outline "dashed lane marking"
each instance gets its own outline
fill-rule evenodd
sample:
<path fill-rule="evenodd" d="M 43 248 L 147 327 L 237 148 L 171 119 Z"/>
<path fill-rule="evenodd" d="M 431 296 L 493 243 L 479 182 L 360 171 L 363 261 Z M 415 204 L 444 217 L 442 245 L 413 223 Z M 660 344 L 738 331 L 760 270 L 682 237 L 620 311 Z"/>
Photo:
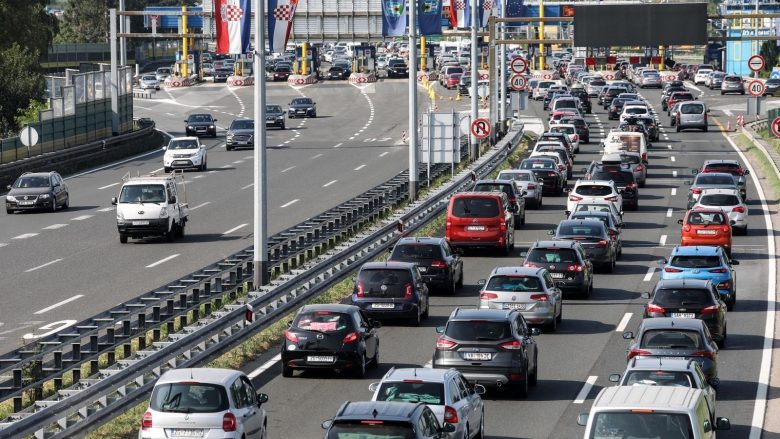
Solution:
<path fill-rule="evenodd" d="M 621 320 L 617 326 L 615 332 L 623 332 L 627 326 L 630 321 L 632 316 L 633 316 L 633 313 L 626 313 Z"/>
<path fill-rule="evenodd" d="M 583 404 L 587 398 L 591 390 L 597 379 L 597 376 L 588 376 L 582 388 L 577 396 L 573 402 L 575 404 Z"/>
<path fill-rule="evenodd" d="M 174 254 L 169 256 L 150 264 L 145 267 L 147 268 L 153 268 L 177 257 L 181 255 L 179 254 Z"/>
<path fill-rule="evenodd" d="M 285 208 L 290 206 L 298 202 L 300 200 L 298 199 L 294 199 L 280 206 L 280 208 Z"/>
<path fill-rule="evenodd" d="M 244 223 L 239 225 L 224 232 L 223 231 L 223 235 L 227 235 L 232 233 L 248 225 L 247 223 Z"/>
<path fill-rule="evenodd" d="M 79 299 L 80 298 L 85 296 L 78 294 L 80 295 L 75 295 L 69 298 L 45 308 L 35 312 L 34 315 L 39 315 L 47 312 L 61 306 Z"/>
<path fill-rule="evenodd" d="M 26 233 L 10 238 L 13 239 L 18 240 L 30 238 L 38 235 L 38 233 Z"/>
<path fill-rule="evenodd" d="M 98 190 L 102 190 L 119 185 L 120 183 L 118 182 L 116 182 L 114 183 L 100 187 L 99 186 Z"/>
<path fill-rule="evenodd" d="M 339 181 L 337 180 L 333 180 L 327 183 L 322 186 L 323 188 L 328 187 L 336 183 L 337 182 Z"/>
<path fill-rule="evenodd" d="M 652 278 L 654 274 L 655 270 L 655 268 L 653 267 L 649 267 L 643 279 L 644 282 L 649 282 Z"/>
<path fill-rule="evenodd" d="M 67 224 L 54 224 L 43 228 L 43 230 L 54 230 L 62 228 L 67 226 Z"/>
<path fill-rule="evenodd" d="M 56 263 L 62 261 L 62 258 L 59 258 L 41 265 L 25 270 L 25 274 L 26 273 L 32 272 L 51 265 Z"/>

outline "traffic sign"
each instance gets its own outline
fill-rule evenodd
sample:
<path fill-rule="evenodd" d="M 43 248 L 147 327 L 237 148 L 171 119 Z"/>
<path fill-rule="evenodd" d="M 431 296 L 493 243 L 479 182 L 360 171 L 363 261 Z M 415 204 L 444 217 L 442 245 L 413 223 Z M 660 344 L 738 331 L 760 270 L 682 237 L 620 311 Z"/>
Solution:
<path fill-rule="evenodd" d="M 527 68 L 528 64 L 526 59 L 522 57 L 512 58 L 510 65 L 512 72 L 517 73 L 524 73 Z"/>
<path fill-rule="evenodd" d="M 759 80 L 753 80 L 748 83 L 748 93 L 752 96 L 763 96 L 765 91 L 765 87 L 764 83 Z"/>
<path fill-rule="evenodd" d="M 471 132 L 475 137 L 480 139 L 488 137 L 491 131 L 490 123 L 487 119 L 483 118 L 477 118 L 472 122 L 471 127 Z"/>
<path fill-rule="evenodd" d="M 748 66 L 751 71 L 756 72 L 763 70 L 765 66 L 765 58 L 760 55 L 754 55 L 749 58 L 748 62 Z"/>
<path fill-rule="evenodd" d="M 254 51 L 252 51 L 250 50 L 246 55 L 247 60 L 252 61 L 254 58 Z"/>
<path fill-rule="evenodd" d="M 516 74 L 511 77 L 511 81 L 510 84 L 512 89 L 518 91 L 519 91 L 523 90 L 526 86 L 526 78 L 520 74 Z"/>
<path fill-rule="evenodd" d="M 775 79 L 780 78 L 780 71 L 773 71 L 770 76 L 771 79 Z"/>
<path fill-rule="evenodd" d="M 19 137 L 23 145 L 28 147 L 35 146 L 38 142 L 39 138 L 39 134 L 35 128 L 30 126 L 25 126 L 27 127 L 23 128 L 19 134 Z"/>
<path fill-rule="evenodd" d="M 480 80 L 486 80 L 490 79 L 490 77 L 488 73 L 481 73 L 479 77 Z"/>
<path fill-rule="evenodd" d="M 780 137 L 780 117 L 774 118 L 771 124 L 770 127 L 772 134 L 776 137 Z"/>

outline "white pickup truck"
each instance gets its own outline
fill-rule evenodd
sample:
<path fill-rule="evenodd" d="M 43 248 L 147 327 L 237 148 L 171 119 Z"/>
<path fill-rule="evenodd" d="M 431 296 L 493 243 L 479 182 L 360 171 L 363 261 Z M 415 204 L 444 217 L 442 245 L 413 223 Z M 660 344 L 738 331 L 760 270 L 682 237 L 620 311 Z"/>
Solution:
<path fill-rule="evenodd" d="M 185 226 L 188 219 L 188 205 L 186 201 L 186 189 L 183 197 L 179 193 L 179 186 L 183 187 L 183 180 L 177 183 L 177 174 L 158 176 L 154 175 L 133 177 L 125 177 L 118 197 L 111 198 L 112 204 L 117 206 L 116 214 L 120 243 L 126 243 L 131 238 L 138 239 L 148 237 L 164 237 L 170 242 L 184 235 Z"/>

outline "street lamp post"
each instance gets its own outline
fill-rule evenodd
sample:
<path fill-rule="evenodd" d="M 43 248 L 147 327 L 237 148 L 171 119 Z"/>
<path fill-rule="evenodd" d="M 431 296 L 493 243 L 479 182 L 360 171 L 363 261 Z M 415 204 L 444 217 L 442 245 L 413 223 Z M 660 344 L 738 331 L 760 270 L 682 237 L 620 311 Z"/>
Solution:
<path fill-rule="evenodd" d="M 267 206 L 266 124 L 265 65 L 265 33 L 264 29 L 265 5 L 265 0 L 253 0 L 253 6 L 255 19 L 254 60 L 254 140 L 254 227 L 254 283 L 256 288 L 269 283 L 268 239 Z"/>

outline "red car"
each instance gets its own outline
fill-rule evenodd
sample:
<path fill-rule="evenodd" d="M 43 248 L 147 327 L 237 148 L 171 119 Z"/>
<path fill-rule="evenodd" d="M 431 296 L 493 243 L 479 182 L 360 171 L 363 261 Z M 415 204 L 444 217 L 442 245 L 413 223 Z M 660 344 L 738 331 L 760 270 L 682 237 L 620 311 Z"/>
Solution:
<path fill-rule="evenodd" d="M 453 73 L 448 75 L 447 75 L 444 81 L 444 84 L 445 88 L 449 89 L 453 89 L 458 87 L 459 82 L 462 76 L 462 73 Z"/>
<path fill-rule="evenodd" d="M 677 103 L 685 101 L 691 101 L 695 99 L 692 93 L 687 91 L 678 91 L 671 94 L 667 100 L 667 112 L 671 117 L 671 110 Z"/>
<path fill-rule="evenodd" d="M 504 192 L 464 192 L 453 195 L 450 199 L 447 214 L 445 230 L 445 237 L 447 241 L 454 250 L 470 247 L 498 248 L 506 256 L 514 247 L 514 220 L 515 210 Z"/>
<path fill-rule="evenodd" d="M 721 209 L 705 208 L 694 208 L 687 212 L 684 219 L 678 220 L 678 224 L 682 225 L 681 236 L 681 246 L 693 246 L 697 245 L 710 246 L 721 246 L 729 256 L 731 255 L 732 241 L 732 228 L 728 216 Z"/>

